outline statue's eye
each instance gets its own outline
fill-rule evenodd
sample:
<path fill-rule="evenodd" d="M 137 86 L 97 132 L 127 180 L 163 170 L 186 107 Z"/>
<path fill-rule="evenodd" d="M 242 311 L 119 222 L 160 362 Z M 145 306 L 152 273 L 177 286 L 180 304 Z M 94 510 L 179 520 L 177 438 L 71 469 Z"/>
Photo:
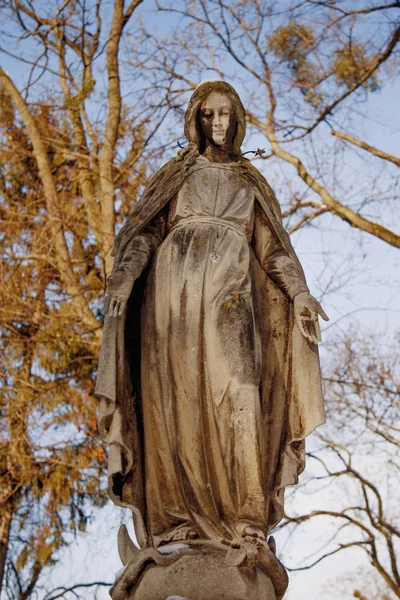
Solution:
<path fill-rule="evenodd" d="M 203 112 L 202 115 L 203 118 L 206 119 L 210 119 L 213 115 L 213 113 L 211 112 Z"/>

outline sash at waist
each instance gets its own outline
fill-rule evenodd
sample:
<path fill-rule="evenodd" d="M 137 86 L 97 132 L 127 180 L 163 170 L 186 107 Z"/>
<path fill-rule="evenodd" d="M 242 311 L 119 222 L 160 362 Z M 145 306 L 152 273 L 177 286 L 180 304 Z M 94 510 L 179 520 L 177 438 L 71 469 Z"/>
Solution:
<path fill-rule="evenodd" d="M 246 232 L 243 227 L 233 221 L 226 219 L 210 216 L 199 216 L 194 216 L 186 217 L 181 219 L 175 224 L 171 227 L 170 232 L 178 228 L 183 227 L 187 225 L 194 224 L 200 224 L 219 225 L 234 231 L 243 237 L 248 241 Z"/>

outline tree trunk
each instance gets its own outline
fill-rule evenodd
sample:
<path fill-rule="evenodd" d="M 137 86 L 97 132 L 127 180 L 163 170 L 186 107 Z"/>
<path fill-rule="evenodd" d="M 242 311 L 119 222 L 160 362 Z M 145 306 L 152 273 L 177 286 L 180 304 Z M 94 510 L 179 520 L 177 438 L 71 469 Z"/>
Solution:
<path fill-rule="evenodd" d="M 6 503 L 3 508 L 0 515 L 0 593 L 3 588 L 3 582 L 5 566 L 6 559 L 9 539 L 10 528 L 12 519 L 12 508 L 10 503 Z"/>

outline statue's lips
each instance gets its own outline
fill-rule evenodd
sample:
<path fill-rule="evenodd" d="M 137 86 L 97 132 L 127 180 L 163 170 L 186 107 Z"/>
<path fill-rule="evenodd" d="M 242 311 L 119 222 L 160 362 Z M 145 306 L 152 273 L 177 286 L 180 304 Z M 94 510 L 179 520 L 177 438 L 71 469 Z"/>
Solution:
<path fill-rule="evenodd" d="M 215 140 L 221 141 L 225 141 L 226 137 L 226 133 L 223 131 L 217 131 L 213 130 L 212 135 Z"/>

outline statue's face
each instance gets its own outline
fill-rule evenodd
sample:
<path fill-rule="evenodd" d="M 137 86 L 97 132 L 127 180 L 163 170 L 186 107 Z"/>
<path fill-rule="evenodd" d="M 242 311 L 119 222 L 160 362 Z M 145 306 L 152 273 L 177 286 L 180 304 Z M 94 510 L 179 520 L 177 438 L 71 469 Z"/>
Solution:
<path fill-rule="evenodd" d="M 230 98 L 223 94 L 216 92 L 212 92 L 201 105 L 200 110 L 200 124 L 203 132 L 207 140 L 216 146 L 231 146 L 236 129 L 236 118 Z"/>

